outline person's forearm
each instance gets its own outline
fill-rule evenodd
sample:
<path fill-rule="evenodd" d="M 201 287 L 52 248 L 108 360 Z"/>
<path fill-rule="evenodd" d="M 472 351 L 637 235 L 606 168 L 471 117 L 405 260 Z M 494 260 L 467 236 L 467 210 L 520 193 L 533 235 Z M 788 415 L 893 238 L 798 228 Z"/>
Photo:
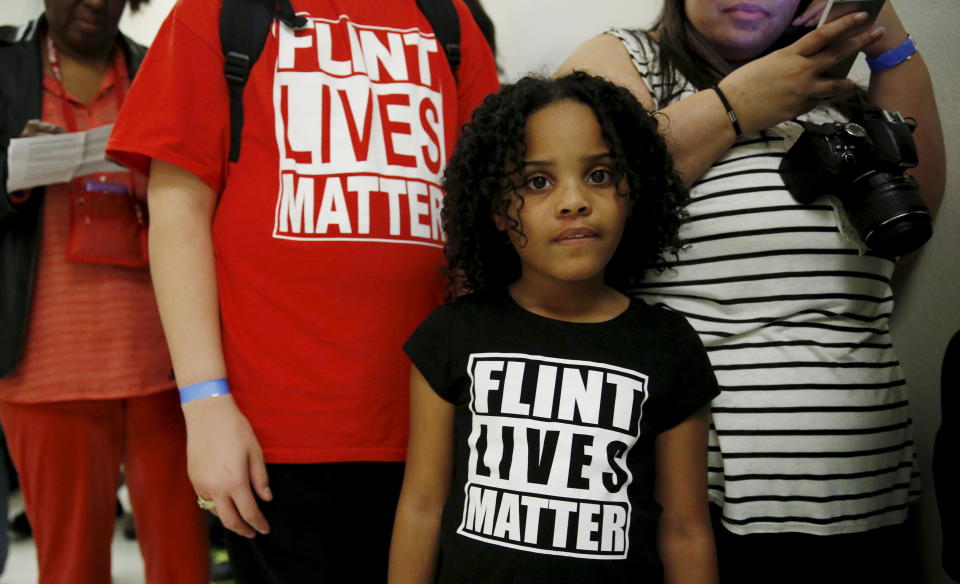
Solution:
<path fill-rule="evenodd" d="M 154 160 L 149 185 L 151 270 L 159 309 L 178 383 L 181 388 L 200 382 L 227 377 L 221 342 L 217 288 L 211 230 L 217 196 L 199 177 L 172 165 Z M 258 507 L 256 498 L 266 501 L 272 500 L 263 454 L 251 426 L 229 394 L 194 399 L 182 405 L 187 431 L 188 475 L 199 497 L 213 501 L 215 511 L 225 527 L 245 537 L 269 533 L 269 524 Z"/>
<path fill-rule="evenodd" d="M 667 141 L 676 169 L 688 187 L 700 179 L 716 160 L 720 158 L 733 145 L 736 134 L 721 102 L 713 90 L 704 90 L 659 110 L 658 116 L 661 126 L 661 133 Z"/>
<path fill-rule="evenodd" d="M 877 106 L 889 111 L 898 111 L 906 117 L 913 118 L 918 124 L 913 136 L 917 145 L 919 166 L 909 171 L 920 183 L 922 195 L 933 213 L 938 209 L 943 197 L 945 185 L 945 155 L 943 137 L 931 79 L 922 55 L 918 50 L 910 59 L 887 69 L 871 73 L 869 89 L 870 97 Z M 882 38 L 865 49 L 868 57 L 876 57 L 904 42 L 908 34 L 889 1 L 884 7 L 877 22 L 886 28 L 886 33 Z"/>
<path fill-rule="evenodd" d="M 433 582 L 437 564 L 441 518 L 449 491 L 452 472 L 454 432 L 454 406 L 440 398 L 416 367 L 411 367 L 410 384 L 410 427 L 404 481 L 397 507 L 389 561 L 389 584 L 429 584 Z"/>
<path fill-rule="evenodd" d="M 664 584 L 717 584 L 718 575 L 714 542 L 710 527 L 706 525 L 696 530 L 678 533 L 661 533 L 659 537 L 660 556 L 664 569 Z"/>
<path fill-rule="evenodd" d="M 934 215 L 942 202 L 945 185 L 945 154 L 942 130 L 929 73 L 922 57 L 918 51 L 911 59 L 889 69 L 871 74 L 869 90 L 871 98 L 876 105 L 890 111 L 898 111 L 906 117 L 913 118 L 917 124 L 913 137 L 916 143 L 919 163 L 917 167 L 908 171 L 920 182 L 922 196 Z M 905 33 L 900 40 L 906 38 Z"/>
<path fill-rule="evenodd" d="M 707 500 L 707 476 L 708 404 L 681 423 L 657 435 L 655 497 L 663 509 L 657 525 L 657 544 L 664 571 L 666 584 L 715 584 L 718 580 L 715 550 Z"/>
<path fill-rule="evenodd" d="M 152 167 L 149 194 L 151 223 L 149 238 L 152 277 L 159 310 L 179 387 L 226 376 L 221 340 L 217 290 L 211 234 L 211 222 L 216 199 L 215 194 L 198 179 L 171 165 L 155 161 Z"/>
<path fill-rule="evenodd" d="M 442 510 L 442 506 L 423 508 L 405 501 L 402 495 L 397 510 L 389 560 L 389 584 L 431 584 L 434 580 L 438 556 L 439 533 Z"/>

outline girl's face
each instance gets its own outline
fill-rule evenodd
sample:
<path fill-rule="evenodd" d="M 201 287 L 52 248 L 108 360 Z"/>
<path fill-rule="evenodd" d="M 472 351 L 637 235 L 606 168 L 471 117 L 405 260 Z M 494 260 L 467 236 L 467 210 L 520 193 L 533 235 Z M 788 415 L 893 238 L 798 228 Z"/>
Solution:
<path fill-rule="evenodd" d="M 801 0 L 683 0 L 687 17 L 689 21 L 724 59 L 732 63 L 740 63 L 748 61 L 758 56 L 772 44 L 783 33 L 794 17 Z"/>
<path fill-rule="evenodd" d="M 515 194 L 506 215 L 520 222 L 521 236 L 509 227 L 509 221 L 502 214 L 493 217 L 499 229 L 507 231 L 520 258 L 522 269 L 521 280 L 544 282 L 579 282 L 593 279 L 602 284 L 604 269 L 619 245 L 631 206 L 630 199 L 619 194 L 622 190 L 614 171 L 614 162 L 593 111 L 587 106 L 578 102 L 567 100 L 551 104 L 529 116 L 525 128 L 526 154 L 521 172 L 513 178 L 523 201 Z"/>

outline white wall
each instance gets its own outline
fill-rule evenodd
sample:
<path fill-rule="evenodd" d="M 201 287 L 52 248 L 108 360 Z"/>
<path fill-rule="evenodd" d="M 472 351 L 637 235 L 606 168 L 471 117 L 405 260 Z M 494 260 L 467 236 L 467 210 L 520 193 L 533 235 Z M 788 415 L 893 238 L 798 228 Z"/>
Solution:
<path fill-rule="evenodd" d="M 920 518 L 923 531 L 924 555 L 932 583 L 945 584 L 951 582 L 938 566 L 941 540 L 930 470 L 933 440 L 940 421 L 939 403 L 940 369 L 946 345 L 953 333 L 960 328 L 960 205 L 960 78 L 957 60 L 957 32 L 960 28 L 960 4 L 955 0 L 900 0 L 897 4 L 906 27 L 917 41 L 931 72 L 943 127 L 947 154 L 947 182 L 945 200 L 936 222 L 934 237 L 921 251 L 916 263 L 896 290 L 898 305 L 893 322 L 895 341 L 910 387 L 916 441 L 918 445 L 925 489 Z M 957 493 L 940 493 L 941 497 L 956 497 Z"/>
<path fill-rule="evenodd" d="M 611 26 L 645 27 L 652 23 L 659 11 L 662 0 L 481 0 L 496 25 L 499 59 L 506 81 L 514 80 L 526 73 L 551 73 L 581 43 Z"/>
<path fill-rule="evenodd" d="M 148 4 L 142 5 L 136 13 L 127 10 L 121 20 L 121 29 L 127 34 L 139 42 L 146 44 L 154 37 L 162 22 L 171 8 L 175 4 L 175 0 L 150 0 Z"/>
<path fill-rule="evenodd" d="M 960 80 L 955 39 L 960 26 L 960 6 L 956 0 L 895 0 L 906 27 L 917 41 L 932 74 L 943 124 L 948 157 L 947 196 L 937 221 L 934 238 L 924 247 L 904 282 L 898 288 L 898 309 L 893 324 L 897 345 L 912 391 L 912 408 L 926 491 L 921 506 L 922 543 L 930 584 L 949 584 L 939 568 L 940 534 L 930 470 L 933 436 L 939 425 L 939 373 L 943 352 L 952 333 L 960 328 L 960 217 L 960 95 Z M 551 72 L 579 43 L 611 26 L 645 26 L 651 23 L 659 9 L 661 0 L 485 0 L 485 5 L 496 25 L 505 80 L 512 80 L 529 71 Z M 140 42 L 149 42 L 174 0 L 154 0 L 137 14 L 125 14 L 121 27 Z M 42 0 L 0 0 L 0 23 L 18 23 L 38 13 Z M 865 75 L 862 62 L 853 76 Z"/>
<path fill-rule="evenodd" d="M 0 24 L 4 25 L 11 24 L 20 24 L 36 16 L 41 12 L 43 4 L 42 0 L 0 0 Z"/>
<path fill-rule="evenodd" d="M 164 18 L 174 4 L 176 0 L 151 0 L 149 4 L 142 6 L 138 13 L 132 13 L 128 8 L 121 20 L 121 29 L 137 41 L 147 44 L 155 36 L 156 32 Z M 35 17 L 43 11 L 43 0 L 0 0 L 0 24 L 20 24 Z"/>

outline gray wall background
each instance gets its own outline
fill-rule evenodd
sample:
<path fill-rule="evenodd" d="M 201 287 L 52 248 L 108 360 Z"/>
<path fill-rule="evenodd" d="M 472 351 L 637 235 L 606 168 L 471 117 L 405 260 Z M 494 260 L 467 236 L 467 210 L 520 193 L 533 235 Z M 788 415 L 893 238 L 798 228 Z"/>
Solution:
<path fill-rule="evenodd" d="M 947 342 L 960 327 L 960 194 L 956 193 L 960 185 L 960 68 L 955 39 L 960 26 L 960 4 L 955 0 L 893 0 L 931 70 L 946 141 L 948 172 L 946 195 L 936 223 L 934 238 L 918 253 L 912 265 L 899 271 L 897 286 L 897 308 L 893 322 L 895 340 L 911 389 L 911 405 L 924 482 L 925 493 L 920 505 L 919 523 L 927 580 L 930 584 L 950 584 L 940 568 L 941 540 L 939 522 L 930 471 L 934 435 L 940 423 L 939 401 L 941 361 Z M 484 4 L 497 27 L 497 35 L 505 81 L 513 80 L 530 71 L 550 74 L 577 45 L 612 25 L 644 27 L 653 22 L 662 0 L 484 0 Z M 154 0 L 135 14 L 125 14 L 121 26 L 128 35 L 148 44 L 175 0 Z M 42 0 L 0 0 L 0 23 L 20 23 L 40 13 Z M 864 79 L 866 70 L 861 59 L 853 73 L 854 78 Z"/>

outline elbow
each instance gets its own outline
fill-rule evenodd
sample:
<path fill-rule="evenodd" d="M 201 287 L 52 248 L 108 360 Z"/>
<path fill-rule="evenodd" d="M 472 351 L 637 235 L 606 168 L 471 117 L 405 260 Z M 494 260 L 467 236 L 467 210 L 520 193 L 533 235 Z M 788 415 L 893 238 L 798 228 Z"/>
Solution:
<path fill-rule="evenodd" d="M 658 527 L 658 542 L 661 557 L 683 559 L 706 553 L 711 557 L 715 554 L 713 533 L 708 515 L 696 516 L 671 517 L 666 519 L 662 518 Z"/>
<path fill-rule="evenodd" d="M 715 543 L 709 522 L 692 521 L 665 526 L 661 525 L 658 535 L 659 554 L 664 570 L 664 583 L 669 584 L 717 584 L 718 578 Z"/>
<path fill-rule="evenodd" d="M 408 516 L 420 518 L 418 520 L 435 521 L 439 522 L 446 501 L 446 497 L 439 497 L 432 493 L 411 493 L 407 491 L 402 491 L 397 506 L 397 515 L 404 514 Z"/>

